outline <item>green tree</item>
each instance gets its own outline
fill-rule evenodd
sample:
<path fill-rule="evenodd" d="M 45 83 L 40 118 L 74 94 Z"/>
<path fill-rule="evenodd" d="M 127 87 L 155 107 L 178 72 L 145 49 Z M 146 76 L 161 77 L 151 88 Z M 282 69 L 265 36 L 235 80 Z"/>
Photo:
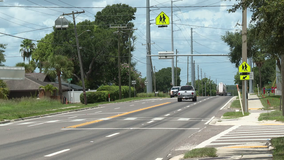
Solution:
<path fill-rule="evenodd" d="M 50 56 L 48 59 L 48 61 L 44 62 L 44 72 L 49 75 L 55 77 L 53 76 L 57 76 L 58 77 L 59 91 L 60 100 L 62 101 L 62 91 L 61 80 L 61 76 L 62 74 L 63 78 L 67 78 L 71 76 L 73 71 L 73 64 L 68 57 L 60 55 L 53 55 L 55 56 Z"/>
<path fill-rule="evenodd" d="M 53 46 L 53 33 L 49 33 L 51 34 L 48 34 L 37 43 L 37 46 L 32 53 L 32 61 L 34 61 L 34 62 L 39 69 L 39 72 L 42 73 L 43 63 L 43 62 L 47 60 L 49 56 L 53 55 L 54 51 Z"/>
<path fill-rule="evenodd" d="M 48 84 L 44 86 L 40 86 L 39 89 L 43 89 L 45 92 L 46 95 L 46 92 L 50 92 L 50 95 L 53 95 L 53 92 L 58 90 L 59 89 L 51 84 Z"/>
<path fill-rule="evenodd" d="M 165 92 L 169 91 L 172 86 L 171 84 L 172 80 L 171 76 L 172 71 L 171 67 L 167 67 L 169 68 L 163 68 L 157 72 L 155 73 L 156 81 L 156 87 L 157 91 L 161 91 Z M 181 82 L 180 78 L 180 74 L 181 70 L 180 68 L 177 68 L 178 72 L 178 82 L 177 86 L 180 86 L 180 82 Z"/>
<path fill-rule="evenodd" d="M 196 84 L 195 89 L 197 93 L 198 96 L 206 96 L 210 95 L 212 96 L 216 95 L 216 85 L 213 80 L 211 80 L 207 78 L 204 78 L 200 80 L 196 80 L 195 83 Z M 191 85 L 191 82 L 189 82 L 189 85 Z M 206 91 L 205 93 L 205 89 L 206 87 Z"/>
<path fill-rule="evenodd" d="M 32 61 L 28 64 L 23 63 L 25 62 L 20 62 L 16 64 L 16 67 L 24 67 L 25 69 L 25 73 L 33 73 L 36 67 L 35 63 Z"/>
<path fill-rule="evenodd" d="M 35 47 L 35 45 L 36 44 L 32 43 L 32 40 L 26 39 L 25 39 L 21 42 L 23 43 L 19 46 L 21 47 L 20 51 L 22 58 L 23 56 L 23 60 L 25 63 L 25 60 L 27 57 L 30 63 L 30 58 Z"/>
<path fill-rule="evenodd" d="M 6 62 L 4 53 L 6 48 L 6 44 L 0 44 L 0 66 L 3 66 L 3 62 Z"/>
<path fill-rule="evenodd" d="M 8 99 L 9 89 L 7 87 L 6 83 L 2 80 L 0 80 L 0 99 Z"/>

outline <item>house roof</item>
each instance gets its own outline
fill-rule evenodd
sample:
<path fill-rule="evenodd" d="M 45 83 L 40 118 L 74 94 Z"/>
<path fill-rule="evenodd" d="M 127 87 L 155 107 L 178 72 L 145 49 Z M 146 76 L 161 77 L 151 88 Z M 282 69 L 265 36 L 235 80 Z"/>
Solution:
<path fill-rule="evenodd" d="M 76 90 L 74 91 L 83 90 L 83 87 L 82 87 L 78 85 L 61 82 L 63 83 L 61 84 L 69 88 L 70 85 L 70 88 Z M 57 83 L 57 82 L 56 81 L 56 83 Z"/>
<path fill-rule="evenodd" d="M 38 90 L 40 86 L 44 86 L 48 84 L 51 84 L 58 88 L 59 88 L 59 85 L 57 83 L 53 82 L 45 82 L 42 80 L 46 79 L 46 75 L 45 77 L 40 74 L 32 74 L 28 73 L 30 74 L 25 74 L 25 79 L 23 80 L 3 80 L 6 82 L 7 86 L 8 87 L 10 91 L 21 91 L 30 90 L 28 91 L 34 90 Z M 69 90 L 69 88 L 63 85 L 62 86 L 62 90 L 64 91 Z"/>
<path fill-rule="evenodd" d="M 26 73 L 25 75 L 26 77 L 30 77 L 34 78 L 43 82 L 50 82 L 51 80 L 50 79 L 46 74 L 42 73 Z"/>

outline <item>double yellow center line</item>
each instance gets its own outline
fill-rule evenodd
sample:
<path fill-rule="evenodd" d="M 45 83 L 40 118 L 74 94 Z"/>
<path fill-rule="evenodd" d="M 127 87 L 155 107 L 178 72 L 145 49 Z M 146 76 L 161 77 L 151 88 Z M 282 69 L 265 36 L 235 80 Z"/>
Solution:
<path fill-rule="evenodd" d="M 110 119 L 119 117 L 133 113 L 149 109 L 164 105 L 171 103 L 172 102 L 167 102 L 165 103 L 164 103 L 148 107 L 139 109 L 137 110 L 132 111 L 123 113 L 116 115 L 112 116 L 102 119 L 92 121 L 83 123 L 81 124 L 70 126 L 65 128 L 76 128 L 92 124 L 100 122 L 104 120 L 105 119 Z"/>

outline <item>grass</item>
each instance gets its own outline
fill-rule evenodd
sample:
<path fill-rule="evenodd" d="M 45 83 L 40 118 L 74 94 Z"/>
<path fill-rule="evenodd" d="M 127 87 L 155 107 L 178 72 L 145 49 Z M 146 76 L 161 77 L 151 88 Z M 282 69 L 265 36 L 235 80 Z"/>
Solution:
<path fill-rule="evenodd" d="M 230 108 L 242 109 L 241 108 L 240 101 L 238 100 L 234 100 L 231 104 Z"/>
<path fill-rule="evenodd" d="M 259 97 L 259 98 L 261 102 L 264 107 L 265 110 L 279 110 L 280 102 L 280 96 L 276 96 L 271 94 L 270 96 L 266 95 L 263 95 Z"/>
<path fill-rule="evenodd" d="M 195 158 L 210 157 L 217 157 L 217 153 L 216 155 L 217 149 L 213 148 L 200 148 L 198 149 L 194 149 L 185 153 L 184 157 L 185 159 L 188 158 Z"/>
<path fill-rule="evenodd" d="M 248 112 L 244 113 L 244 116 L 243 116 L 242 112 L 226 112 L 225 114 L 224 112 L 223 118 L 226 119 L 232 119 L 241 117 L 247 116 L 250 114 Z"/>
<path fill-rule="evenodd" d="M 282 116 L 282 111 L 273 111 L 269 113 L 264 113 L 260 114 L 259 118 L 258 119 L 259 121 L 266 120 L 274 120 L 284 122 L 284 116 Z"/>
<path fill-rule="evenodd" d="M 274 148 L 272 151 L 273 155 L 273 159 L 276 160 L 283 160 L 284 158 L 283 159 L 284 155 L 284 149 L 283 151 L 284 145 L 284 137 L 279 137 L 277 138 L 273 138 L 271 139 L 271 143 Z"/>
<path fill-rule="evenodd" d="M 59 101 L 50 99 L 51 98 L 43 98 L 39 99 L 33 98 L 25 98 L 6 100 L 0 99 L 0 122 L 6 120 L 10 120 L 28 117 L 34 116 L 38 116 L 48 114 L 66 111 L 70 111 L 75 110 L 86 108 L 97 107 L 98 105 L 105 104 L 121 102 L 122 102 L 145 99 L 150 99 L 154 97 L 146 97 L 140 96 L 138 97 L 126 98 L 119 100 L 108 102 L 104 102 L 92 104 L 89 104 L 85 105 L 80 103 L 74 104 L 61 104 Z"/>

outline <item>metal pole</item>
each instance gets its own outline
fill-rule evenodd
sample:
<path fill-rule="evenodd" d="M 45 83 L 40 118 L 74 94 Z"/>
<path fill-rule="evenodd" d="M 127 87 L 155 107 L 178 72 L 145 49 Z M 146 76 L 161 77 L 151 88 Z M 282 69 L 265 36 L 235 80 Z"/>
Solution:
<path fill-rule="evenodd" d="M 119 36 L 120 31 L 119 30 L 118 37 L 118 71 L 119 85 L 119 99 L 123 98 L 122 97 L 121 92 L 121 78 L 120 63 L 120 34 Z"/>
<path fill-rule="evenodd" d="M 173 1 L 171 0 L 171 42 L 172 50 L 174 53 L 174 47 L 173 32 Z M 174 59 L 172 59 L 172 86 L 176 85 L 174 83 Z"/>
<path fill-rule="evenodd" d="M 211 95 L 211 79 L 210 81 L 211 77 L 212 76 L 209 76 L 210 88 L 210 97 Z"/>
<path fill-rule="evenodd" d="M 193 86 L 196 87 L 195 80 L 195 60 L 193 63 Z"/>
<path fill-rule="evenodd" d="M 176 84 L 175 82 L 176 86 L 178 83 L 177 82 L 178 76 L 177 71 L 178 73 L 177 64 L 177 56 L 176 57 Z M 176 56 L 177 54 L 177 52 L 178 52 L 176 48 Z"/>
<path fill-rule="evenodd" d="M 242 62 L 247 62 L 247 8 L 244 8 L 242 15 Z M 246 95 L 247 91 L 246 85 L 246 81 L 243 81 L 242 84 L 243 87 L 242 92 L 243 106 L 245 106 L 245 112 L 248 112 L 247 103 Z M 242 1 L 245 2 L 245 0 Z"/>
<path fill-rule="evenodd" d="M 147 51 L 147 55 L 151 55 L 151 47 L 150 43 L 151 45 L 150 24 L 150 3 L 149 1 L 151 0 L 146 0 L 146 43 Z M 150 56 L 146 56 L 146 63 L 147 79 L 148 83 L 147 88 L 147 92 L 152 93 L 152 76 L 151 72 L 152 68 L 151 63 L 151 58 Z"/>
<path fill-rule="evenodd" d="M 249 93 L 253 93 L 253 88 L 252 79 L 250 79 L 249 82 Z M 254 68 L 252 66 L 252 58 L 249 58 L 249 65 L 252 67 L 250 68 Z"/>
<path fill-rule="evenodd" d="M 193 77 L 194 79 L 193 75 L 194 71 L 193 64 L 193 56 L 191 56 L 191 84 L 194 85 L 194 80 Z M 191 28 L 191 54 L 193 54 L 193 28 Z"/>
<path fill-rule="evenodd" d="M 128 37 L 129 44 L 129 98 L 131 98 L 131 48 L 130 35 L 131 31 L 129 31 L 129 39 Z"/>
<path fill-rule="evenodd" d="M 153 70 L 154 74 L 154 92 L 156 92 L 156 80 L 155 69 L 155 65 L 154 68 L 154 72 Z"/>
<path fill-rule="evenodd" d="M 197 87 L 198 93 L 198 95 L 200 95 L 199 90 L 199 82 L 200 84 L 199 79 L 199 65 L 197 65 L 198 75 L 198 84 L 197 82 L 198 86 L 198 89 Z"/>
<path fill-rule="evenodd" d="M 202 95 L 203 97 L 203 86 L 202 73 L 202 68 L 201 71 L 201 83 L 202 87 L 201 85 L 202 93 L 201 97 Z"/>
<path fill-rule="evenodd" d="M 74 13 L 75 15 L 74 11 L 72 11 L 74 26 L 74 30 L 76 39 L 76 43 L 77 47 L 78 55 L 80 66 L 81 77 L 83 90 L 84 100 L 84 104 L 87 105 L 87 101 L 85 89 L 84 77 L 84 73 L 83 70 L 81 57 L 80 53 L 79 42 L 77 32 L 75 18 Z M 81 12 L 76 12 L 76 14 L 81 13 L 85 13 L 85 11 Z"/>
<path fill-rule="evenodd" d="M 189 56 L 187 56 L 187 86 L 189 82 Z"/>

